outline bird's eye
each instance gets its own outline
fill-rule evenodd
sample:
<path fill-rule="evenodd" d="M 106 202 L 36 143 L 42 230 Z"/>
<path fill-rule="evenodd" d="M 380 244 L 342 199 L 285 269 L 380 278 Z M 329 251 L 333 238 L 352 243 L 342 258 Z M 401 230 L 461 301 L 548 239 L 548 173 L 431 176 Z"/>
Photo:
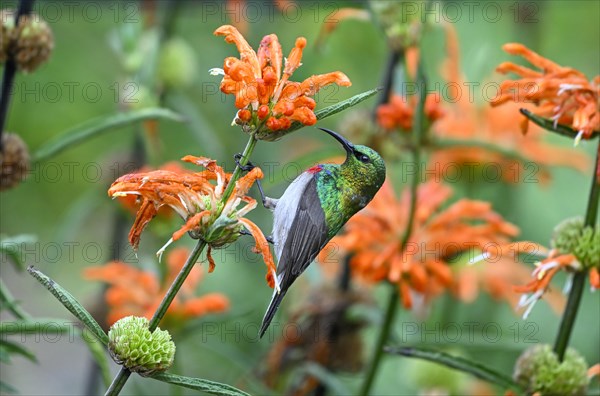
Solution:
<path fill-rule="evenodd" d="M 370 158 L 367 155 L 363 154 L 357 153 L 356 158 L 357 156 L 358 160 L 362 162 L 362 163 L 366 163 L 370 162 Z"/>

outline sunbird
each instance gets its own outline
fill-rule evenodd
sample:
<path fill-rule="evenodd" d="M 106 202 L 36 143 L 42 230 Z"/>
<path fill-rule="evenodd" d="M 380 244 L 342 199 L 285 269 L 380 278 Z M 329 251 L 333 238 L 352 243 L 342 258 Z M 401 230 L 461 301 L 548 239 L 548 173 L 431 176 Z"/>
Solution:
<path fill-rule="evenodd" d="M 341 164 L 320 164 L 312 167 L 300 174 L 287 188 L 281 198 L 277 200 L 265 197 L 260 187 L 264 205 L 274 211 L 274 221 L 272 237 L 277 260 L 276 286 L 269 306 L 264 316 L 259 334 L 262 338 L 289 288 L 311 263 L 328 242 L 333 238 L 347 221 L 370 202 L 384 183 L 386 174 L 385 163 L 379 154 L 371 148 L 361 145 L 354 145 L 336 132 L 323 128 L 319 128 L 339 141 L 346 151 L 346 161 Z"/>

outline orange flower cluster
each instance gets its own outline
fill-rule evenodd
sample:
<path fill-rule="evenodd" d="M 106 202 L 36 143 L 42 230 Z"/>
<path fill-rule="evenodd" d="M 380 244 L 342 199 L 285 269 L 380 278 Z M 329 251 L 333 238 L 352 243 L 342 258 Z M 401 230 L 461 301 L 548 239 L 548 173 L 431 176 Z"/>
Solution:
<path fill-rule="evenodd" d="M 121 177 L 114 182 L 108 191 L 110 197 L 136 196 L 141 202 L 135 221 L 129 234 L 129 241 L 134 248 L 138 247 L 141 234 L 148 223 L 155 217 L 162 206 L 168 206 L 180 215 L 186 222 L 158 252 L 160 256 L 169 244 L 183 236 L 186 232 L 190 232 L 193 237 L 204 240 L 209 245 L 207 254 L 211 272 L 215 265 L 211 255 L 211 248 L 220 247 L 236 240 L 242 227 L 247 229 L 255 239 L 257 251 L 261 253 L 268 268 L 267 280 L 270 286 L 274 287 L 275 265 L 266 239 L 259 227 L 243 216 L 256 207 L 257 202 L 246 194 L 255 181 L 263 177 L 262 171 L 257 167 L 236 181 L 232 194 L 223 203 L 224 195 L 232 175 L 225 172 L 214 160 L 204 157 L 196 157 L 188 155 L 181 160 L 205 167 L 205 171 L 194 173 L 180 173 L 164 170 L 129 174 Z M 241 208 L 237 207 L 243 202 L 247 204 Z"/>
<path fill-rule="evenodd" d="M 453 284 L 453 276 L 447 261 L 461 251 L 475 248 L 481 249 L 488 243 L 506 244 L 509 238 L 517 235 L 518 229 L 513 225 L 503 220 L 501 216 L 492 211 L 489 203 L 463 199 L 440 211 L 440 207 L 446 203 L 452 192 L 450 188 L 439 183 L 427 182 L 420 185 L 417 192 L 417 203 L 411 235 L 405 246 L 400 246 L 409 220 L 410 194 L 406 189 L 401 198 L 396 200 L 391 184 L 386 183 L 370 204 L 350 220 L 345 227 L 345 233 L 331 241 L 343 250 L 352 254 L 350 263 L 355 274 L 371 283 L 386 280 L 398 286 L 403 304 L 407 308 L 412 308 L 414 297 L 429 299 L 437 295 Z"/>
<path fill-rule="evenodd" d="M 522 171 L 522 164 L 531 161 L 541 165 L 541 173 L 534 175 L 544 181 L 550 178 L 547 167 L 553 165 L 566 166 L 581 171 L 586 171 L 590 163 L 584 154 L 577 150 L 555 146 L 544 142 L 542 129 L 534 126 L 527 137 L 515 133 L 520 126 L 515 121 L 520 108 L 529 106 L 524 104 L 511 103 L 501 107 L 478 106 L 468 92 L 464 77 L 460 70 L 460 55 L 457 34 L 450 26 L 447 30 L 447 39 L 448 57 L 445 63 L 443 73 L 445 78 L 452 87 L 464 87 L 464 89 L 450 90 L 450 102 L 445 107 L 445 116 L 433 125 L 433 133 L 445 141 L 451 141 L 453 145 L 443 146 L 434 152 L 430 160 L 430 167 L 437 171 L 444 170 L 444 164 L 481 164 L 494 163 L 500 166 L 502 178 L 507 182 L 522 182 L 532 168 L 528 166 Z M 528 120 L 524 118 L 525 126 Z"/>
<path fill-rule="evenodd" d="M 273 34 L 263 37 L 257 54 L 236 28 L 229 25 L 224 25 L 215 30 L 214 34 L 224 36 L 226 41 L 235 44 L 240 54 L 240 58 L 230 57 L 226 58 L 222 69 L 211 69 L 211 75 L 224 74 L 221 84 L 221 92 L 235 95 L 235 105 L 238 109 L 235 122 L 245 126 L 249 132 L 255 131 L 264 125 L 272 132 L 288 129 L 294 120 L 305 125 L 314 125 L 317 120 L 313 111 L 317 103 L 312 98 L 323 87 L 333 83 L 343 86 L 350 86 L 351 82 L 345 74 L 338 71 L 320 75 L 313 75 L 300 83 L 289 81 L 293 73 L 301 64 L 302 54 L 306 44 L 306 39 L 302 37 L 296 39 L 295 46 L 283 63 L 282 49 L 277 36 Z"/>
<path fill-rule="evenodd" d="M 377 108 L 377 121 L 380 126 L 387 130 L 398 128 L 403 131 L 410 132 L 412 129 L 412 124 L 414 116 L 414 111 L 417 104 L 417 97 L 411 96 L 408 100 L 406 97 L 398 95 L 391 95 L 389 102 L 381 105 Z M 426 117 L 430 122 L 434 122 L 444 116 L 444 112 L 441 106 L 441 99 L 439 93 L 428 94 L 425 100 L 424 112 Z"/>
<path fill-rule="evenodd" d="M 452 289 L 453 294 L 462 301 L 469 303 L 475 301 L 481 289 L 488 293 L 494 300 L 504 300 L 512 307 L 517 309 L 521 308 L 519 295 L 514 291 L 514 285 L 528 282 L 531 277 L 531 273 L 527 266 L 518 260 L 517 254 L 522 253 L 530 257 L 536 256 L 546 251 L 536 243 L 522 241 L 503 246 L 495 246 L 486 253 L 472 259 L 468 262 L 455 267 L 455 280 Z M 565 305 L 565 296 L 559 291 L 548 289 L 544 299 L 556 313 L 561 313 Z M 479 264 L 480 260 L 485 262 Z"/>
<path fill-rule="evenodd" d="M 582 271 L 582 265 L 572 253 L 561 253 L 556 248 L 549 251 L 543 246 L 536 244 L 540 252 L 548 252 L 546 258 L 536 263 L 536 267 L 532 273 L 533 279 L 524 285 L 514 287 L 515 291 L 523 294 L 519 302 L 519 307 L 526 308 L 522 317 L 527 318 L 537 301 L 545 295 L 549 289 L 551 280 L 561 269 L 569 272 Z M 589 269 L 589 281 L 593 290 L 600 289 L 600 273 L 598 267 L 593 267 Z M 569 288 L 568 283 L 566 288 Z"/>
<path fill-rule="evenodd" d="M 161 301 L 169 286 L 180 271 L 189 255 L 189 251 L 184 248 L 176 248 L 167 255 L 167 262 L 168 272 L 166 281 L 162 287 L 158 278 L 154 273 L 141 270 L 119 261 L 111 262 L 103 266 L 87 268 L 84 273 L 85 279 L 102 281 L 110 285 L 105 294 L 106 303 L 110 308 L 107 318 L 107 324 L 111 325 L 122 318 L 131 315 L 145 317 L 150 319 Z M 194 267 L 167 312 L 165 319 L 174 323 L 180 323 L 184 320 L 202 316 L 209 313 L 218 313 L 228 310 L 230 304 L 228 298 L 219 293 L 211 293 L 195 298 L 194 293 L 202 277 L 202 273 L 199 267 Z"/>
<path fill-rule="evenodd" d="M 581 72 L 572 68 L 561 66 L 543 57 L 521 44 L 515 43 L 508 43 L 502 47 L 508 54 L 521 56 L 542 71 L 538 71 L 509 62 L 505 62 L 498 66 L 496 70 L 501 73 L 515 73 L 522 79 L 502 81 L 500 88 L 500 95 L 492 102 L 492 106 L 497 106 L 507 102 L 534 102 L 538 107 L 538 115 L 550 118 L 557 123 L 568 125 L 579 132 L 575 142 L 582 138 L 589 139 L 595 134 L 600 133 L 600 74 L 591 81 Z M 523 132 L 527 132 L 527 121 L 523 125 Z"/>
<path fill-rule="evenodd" d="M 134 195 L 119 196 L 117 198 L 126 210 L 133 214 L 136 214 L 140 206 L 139 198 Z M 167 171 L 179 174 L 190 174 L 192 172 L 184 168 L 177 162 L 167 162 L 159 168 L 160 170 Z M 157 216 L 167 218 L 171 218 L 173 211 L 169 206 L 162 206 L 158 211 Z M 136 171 L 140 173 L 144 173 L 152 171 L 153 169 L 147 166 L 145 166 Z"/>

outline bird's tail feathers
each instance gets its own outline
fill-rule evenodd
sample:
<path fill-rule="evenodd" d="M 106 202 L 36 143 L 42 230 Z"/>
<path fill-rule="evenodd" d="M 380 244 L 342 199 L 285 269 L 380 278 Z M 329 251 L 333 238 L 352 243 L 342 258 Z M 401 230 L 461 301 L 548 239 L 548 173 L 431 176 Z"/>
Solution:
<path fill-rule="evenodd" d="M 281 292 L 274 290 L 273 296 L 266 312 L 265 312 L 259 334 L 259 337 L 262 338 L 271 322 L 277 310 L 287 291 L 282 289 Z"/>

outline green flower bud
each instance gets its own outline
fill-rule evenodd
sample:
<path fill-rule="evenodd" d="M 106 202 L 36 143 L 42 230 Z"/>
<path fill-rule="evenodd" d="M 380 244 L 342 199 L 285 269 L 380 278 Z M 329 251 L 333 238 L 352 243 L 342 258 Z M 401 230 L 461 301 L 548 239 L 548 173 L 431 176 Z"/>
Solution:
<path fill-rule="evenodd" d="M 0 151 L 0 191 L 6 190 L 16 186 L 21 182 L 26 179 L 30 168 L 30 157 L 27 145 L 20 137 L 19 135 L 6 132 L 2 134 L 2 151 Z"/>
<path fill-rule="evenodd" d="M 171 39 L 162 47 L 159 59 L 158 68 L 158 75 L 160 80 L 169 88 L 184 88 L 189 86 L 193 81 L 197 68 L 195 54 L 193 50 L 188 43 L 181 39 Z"/>
<path fill-rule="evenodd" d="M 156 329 L 152 334 L 149 329 L 149 323 L 146 318 L 140 317 L 128 316 L 117 321 L 111 328 L 108 333 L 109 341 L 109 351 L 113 359 L 116 363 L 124 366 L 130 370 L 138 373 L 143 376 L 148 376 L 154 373 L 167 370 L 173 363 L 176 348 L 168 331 Z"/>
<path fill-rule="evenodd" d="M 563 362 L 559 362 L 558 358 L 549 345 L 536 345 L 524 351 L 516 362 L 513 377 L 517 383 L 521 385 L 526 389 L 528 394 L 539 392 L 543 395 L 584 395 L 589 382 L 587 375 L 588 365 L 582 356 L 573 349 L 569 348 L 566 353 Z"/>
<path fill-rule="evenodd" d="M 16 62 L 18 70 L 28 73 L 33 71 L 48 59 L 54 46 L 54 41 L 52 31 L 49 26 L 39 15 L 32 13 L 32 14 L 21 16 L 17 26 L 13 33 L 13 40 L 17 40 L 13 43 L 12 54 Z"/>
<path fill-rule="evenodd" d="M 422 394 L 451 395 L 459 395 L 466 394 L 469 382 L 469 377 L 464 373 L 460 371 L 451 369 L 443 365 L 428 361 L 419 359 L 411 359 L 408 374 L 413 380 L 416 387 L 422 391 Z M 453 355 L 461 355 L 460 351 L 452 350 L 446 351 Z"/>
<path fill-rule="evenodd" d="M 583 218 L 579 217 L 567 219 L 555 227 L 552 243 L 552 247 L 556 249 L 563 254 L 572 253 L 585 269 L 600 266 L 600 228 L 596 227 L 584 227 L 584 223 Z"/>
<path fill-rule="evenodd" d="M 145 109 L 143 108 L 159 107 L 159 103 L 157 95 L 150 89 L 144 85 L 123 84 L 123 88 L 120 92 L 120 100 L 123 105 L 124 106 L 134 110 Z"/>
<path fill-rule="evenodd" d="M 390 46 L 396 50 L 403 50 L 409 47 L 418 45 L 422 35 L 423 25 L 422 16 L 420 12 L 406 13 L 406 7 L 409 2 L 405 1 L 369 1 L 370 6 L 387 36 Z"/>

